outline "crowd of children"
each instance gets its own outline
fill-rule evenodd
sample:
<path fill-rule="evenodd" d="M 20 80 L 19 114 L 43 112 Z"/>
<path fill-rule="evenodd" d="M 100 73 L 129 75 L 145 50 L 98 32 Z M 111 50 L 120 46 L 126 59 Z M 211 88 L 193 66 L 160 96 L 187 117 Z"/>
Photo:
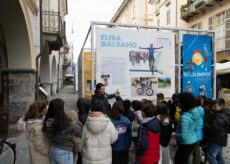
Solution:
<path fill-rule="evenodd" d="M 23 130 L 29 142 L 30 154 L 32 164 L 41 163 L 46 164 L 73 164 L 75 160 L 79 164 L 148 164 L 200 164 L 200 162 L 214 164 L 223 164 L 224 160 L 222 154 L 223 147 L 227 145 L 227 135 L 230 131 L 230 109 L 226 108 L 224 100 L 220 99 L 213 100 L 202 96 L 197 98 L 191 93 L 177 93 L 172 96 L 172 101 L 165 101 L 162 93 L 157 94 L 157 102 L 153 103 L 149 100 L 123 100 L 120 96 L 118 89 L 114 95 L 109 95 L 105 93 L 105 86 L 100 83 L 97 84 L 95 94 L 91 100 L 81 98 L 77 101 L 78 113 L 74 110 L 69 111 L 65 114 L 64 101 L 61 99 L 55 99 L 51 100 L 48 106 L 48 111 L 46 102 L 41 101 L 37 101 L 32 104 L 26 114 L 19 120 L 17 125 L 19 130 Z M 172 146 L 177 148 L 175 157 L 171 158 L 169 147 L 171 136 L 175 133 L 177 144 Z M 116 97 L 116 102 L 111 106 L 107 99 Z M 200 152 L 201 148 L 204 153 L 204 159 L 200 157 Z M 134 160 L 130 158 L 130 156 L 134 156 Z"/>

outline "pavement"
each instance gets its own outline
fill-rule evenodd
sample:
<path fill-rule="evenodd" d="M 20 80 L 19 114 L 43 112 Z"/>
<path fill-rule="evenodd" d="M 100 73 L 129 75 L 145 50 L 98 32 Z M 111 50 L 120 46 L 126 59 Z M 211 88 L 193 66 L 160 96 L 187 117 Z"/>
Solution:
<path fill-rule="evenodd" d="M 22 133 L 17 133 L 17 135 L 13 137 L 10 138 L 10 141 L 14 143 L 16 142 L 16 147 L 17 157 L 16 164 L 30 164 L 31 162 L 30 163 L 29 147 L 28 142 L 24 134 Z M 77 109 L 76 104 L 76 102 L 78 98 L 77 93 L 74 92 L 74 90 L 73 86 L 64 86 L 66 87 L 62 88 L 60 92 L 56 95 L 51 97 L 50 101 L 51 100 L 55 98 L 61 98 L 64 100 L 65 104 L 65 110 L 68 111 L 72 109 Z M 226 147 L 224 147 L 223 153 L 224 155 L 225 163 L 228 164 L 230 163 L 230 134 L 228 137 L 228 146 Z M 176 148 L 172 146 L 170 146 L 170 152 L 172 160 L 172 162 L 175 155 L 176 149 Z M 171 145 L 175 145 L 175 139 L 173 136 L 170 141 Z M 16 128 L 16 125 L 12 125 L 10 126 Z M 1 162 L 3 161 L 0 160 L 0 164 L 6 164 Z"/>

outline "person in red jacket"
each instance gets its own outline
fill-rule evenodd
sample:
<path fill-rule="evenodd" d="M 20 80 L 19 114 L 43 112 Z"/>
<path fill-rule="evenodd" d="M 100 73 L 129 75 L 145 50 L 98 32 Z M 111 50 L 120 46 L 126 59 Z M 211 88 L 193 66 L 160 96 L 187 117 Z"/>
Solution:
<path fill-rule="evenodd" d="M 137 161 L 141 164 L 157 164 L 160 158 L 159 148 L 160 142 L 160 124 L 157 118 L 156 117 L 157 111 L 156 107 L 152 104 L 147 104 L 143 107 L 142 112 L 143 119 L 142 124 L 139 129 L 139 136 L 138 134 L 139 139 L 139 143 L 137 147 L 136 156 Z"/>

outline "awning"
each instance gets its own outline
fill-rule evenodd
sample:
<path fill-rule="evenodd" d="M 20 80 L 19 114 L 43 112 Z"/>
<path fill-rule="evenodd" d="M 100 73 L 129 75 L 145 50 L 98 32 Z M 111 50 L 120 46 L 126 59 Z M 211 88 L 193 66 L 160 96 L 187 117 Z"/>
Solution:
<path fill-rule="evenodd" d="M 216 63 L 216 74 L 219 75 L 226 74 L 230 73 L 230 60 L 229 62 L 221 63 Z"/>
<path fill-rule="evenodd" d="M 67 74 L 63 76 L 67 77 L 74 77 L 74 75 L 72 74 Z"/>

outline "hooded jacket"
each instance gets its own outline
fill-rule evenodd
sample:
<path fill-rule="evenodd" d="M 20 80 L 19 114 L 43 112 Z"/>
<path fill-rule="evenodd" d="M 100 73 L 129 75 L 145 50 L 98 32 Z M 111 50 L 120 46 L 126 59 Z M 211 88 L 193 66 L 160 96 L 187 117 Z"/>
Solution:
<path fill-rule="evenodd" d="M 130 122 L 128 118 L 121 114 L 120 116 L 120 120 L 112 119 L 111 120 L 115 127 L 118 132 L 118 138 L 116 142 L 112 144 L 112 150 L 115 151 L 128 150 L 131 144 L 132 140 L 132 127 Z"/>
<path fill-rule="evenodd" d="M 222 146 L 227 146 L 227 140 L 228 136 L 227 132 L 227 128 L 229 124 L 230 116 L 230 109 L 226 108 L 224 108 L 218 111 L 215 111 L 213 116 L 208 124 L 205 125 L 205 129 L 209 138 L 209 143 L 213 143 Z"/>
<path fill-rule="evenodd" d="M 114 126 L 110 120 L 106 115 L 102 114 L 98 115 L 100 116 L 89 116 L 83 128 L 82 137 L 82 138 L 84 145 L 82 156 L 82 163 L 85 164 L 111 164 L 112 162 L 112 151 L 111 144 L 115 142 L 117 140 L 118 134 Z"/>
<path fill-rule="evenodd" d="M 177 129 L 176 133 L 176 137 L 179 144 L 186 145 L 188 145 L 193 144 L 197 142 L 197 135 L 198 123 L 197 123 L 200 117 L 200 115 L 199 108 L 195 108 L 191 110 L 186 112 L 182 112 L 179 120 Z"/>
<path fill-rule="evenodd" d="M 133 128 L 132 135 L 133 137 L 137 137 L 138 135 L 138 130 L 139 126 L 142 122 L 143 119 L 141 110 L 138 110 L 134 112 L 135 116 L 134 121 L 132 123 Z"/>
<path fill-rule="evenodd" d="M 139 143 L 137 149 L 136 157 L 139 163 L 140 162 L 142 164 L 154 164 L 158 162 L 160 158 L 160 152 L 159 154 L 160 144 L 160 124 L 157 118 L 155 117 L 148 117 L 143 119 L 142 124 L 140 128 L 139 139 Z"/>
<path fill-rule="evenodd" d="M 49 154 L 50 144 L 48 140 L 44 134 L 42 130 L 43 122 L 43 120 L 38 119 L 30 120 L 32 121 L 27 121 L 25 122 L 20 119 L 17 123 L 17 128 L 18 130 L 22 130 L 24 131 L 29 143 L 30 156 L 31 162 L 33 164 L 50 164 Z"/>
<path fill-rule="evenodd" d="M 69 119 L 69 123 L 67 127 L 61 131 L 57 133 L 54 133 L 54 129 L 53 125 L 54 119 L 50 118 L 45 122 L 46 124 L 46 130 L 45 132 L 48 138 L 51 143 L 51 145 L 64 150 L 73 152 L 74 146 L 73 135 L 77 137 L 80 137 L 81 135 L 81 129 L 74 125 L 74 123 L 70 120 Z"/>
<path fill-rule="evenodd" d="M 197 128 L 198 126 L 197 133 L 197 140 L 198 142 L 202 140 L 203 138 L 203 124 L 204 126 L 203 121 L 204 111 L 203 107 L 199 106 L 200 107 L 197 107 L 199 111 L 200 115 L 199 119 L 197 123 Z"/>

